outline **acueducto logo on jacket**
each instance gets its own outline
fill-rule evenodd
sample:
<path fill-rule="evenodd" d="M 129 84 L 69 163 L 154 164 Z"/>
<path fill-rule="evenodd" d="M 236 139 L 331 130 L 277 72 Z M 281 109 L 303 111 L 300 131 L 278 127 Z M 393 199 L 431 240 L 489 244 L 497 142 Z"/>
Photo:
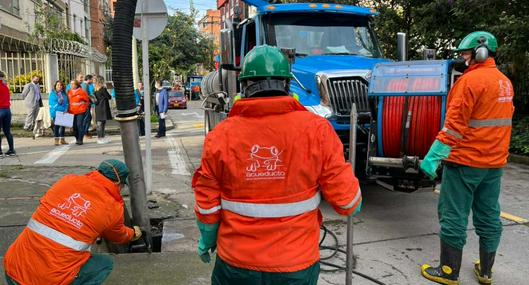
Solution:
<path fill-rule="evenodd" d="M 70 224 L 79 229 L 82 228 L 83 224 L 78 218 L 82 216 L 87 213 L 91 206 L 91 202 L 83 198 L 80 193 L 74 193 L 67 199 L 62 203 L 58 205 L 58 209 L 54 208 L 51 209 L 50 214 Z"/>
<path fill-rule="evenodd" d="M 263 180 L 280 179 L 284 179 L 286 175 L 286 171 L 283 171 L 283 167 L 281 157 L 282 152 L 275 146 L 265 147 L 257 145 L 253 145 L 250 151 L 249 159 L 250 163 L 246 168 L 246 180 Z"/>

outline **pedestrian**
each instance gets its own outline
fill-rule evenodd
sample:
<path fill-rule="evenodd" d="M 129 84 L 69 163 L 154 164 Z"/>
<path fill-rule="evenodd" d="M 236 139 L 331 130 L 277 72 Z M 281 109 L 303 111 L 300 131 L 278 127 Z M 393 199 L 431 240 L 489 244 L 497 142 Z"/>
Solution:
<path fill-rule="evenodd" d="M 57 146 L 67 144 L 65 140 L 65 127 L 55 124 L 56 112 L 60 112 L 67 113 L 69 108 L 68 97 L 65 92 L 64 85 L 61 80 L 57 80 L 54 85 L 54 87 L 49 96 L 49 104 L 50 116 L 54 123 L 54 145 Z"/>
<path fill-rule="evenodd" d="M 24 126 L 23 128 L 28 131 L 33 131 L 34 129 L 36 118 L 38 114 L 39 110 L 43 105 L 41 95 L 39 81 L 40 83 L 40 76 L 33 76 L 31 82 L 25 85 L 21 94 L 25 105 L 27 110 L 27 114 Z"/>
<path fill-rule="evenodd" d="M 289 95 L 289 81 L 293 77 L 288 60 L 276 47 L 260 46 L 255 48 L 245 56 L 240 76 L 244 98 L 235 102 L 227 118 L 206 136 L 201 165 L 195 173 L 192 182 L 196 200 L 195 211 L 198 227 L 201 233 L 198 246 L 198 253 L 203 262 L 210 262 L 209 252 L 218 251 L 211 279 L 213 285 L 295 284 L 300 285 L 310 285 L 317 284 L 319 273 L 319 237 L 322 218 L 318 206 L 323 196 L 340 215 L 350 215 L 358 212 L 361 208 L 362 199 L 358 181 L 354 175 L 351 165 L 345 162 L 342 150 L 343 146 L 333 128 L 327 120 L 311 113 L 295 99 Z"/>
<path fill-rule="evenodd" d="M 145 136 L 145 128 L 144 107 L 144 94 L 143 85 L 140 81 L 138 84 L 138 89 L 135 90 L 135 94 L 136 102 L 138 109 L 139 117 L 137 123 L 138 121 L 139 136 Z"/>
<path fill-rule="evenodd" d="M 75 79 L 76 80 L 79 82 L 83 82 L 85 77 L 83 73 L 77 73 Z M 68 93 L 71 88 L 71 84 L 69 82 L 66 87 L 66 94 L 68 94 Z"/>
<path fill-rule="evenodd" d="M 167 116 L 168 106 L 168 91 L 171 87 L 169 82 L 165 79 L 160 86 L 157 87 L 161 88 L 157 90 L 158 92 L 156 96 L 157 100 L 157 110 L 159 122 L 159 126 L 158 130 L 157 135 L 155 135 L 156 138 L 165 137 L 166 135 L 166 125 L 165 120 Z"/>
<path fill-rule="evenodd" d="M 79 82 L 75 80 L 70 82 L 71 88 L 69 92 L 68 91 L 69 110 L 68 112 L 74 115 L 73 130 L 74 128 L 74 135 L 76 139 L 76 145 L 83 145 L 84 132 L 85 128 L 84 121 L 85 114 L 88 109 L 90 104 L 90 100 L 88 95 L 80 86 Z"/>
<path fill-rule="evenodd" d="M 452 88 L 448 96 L 448 104 L 444 126 L 440 132 L 420 166 L 421 170 L 433 180 L 436 176 L 436 171 L 441 161 L 445 161 L 442 178 L 438 209 L 439 216 L 441 249 L 439 267 L 433 267 L 426 264 L 421 267 L 422 275 L 427 279 L 443 284 L 459 284 L 459 273 L 461 265 L 462 251 L 466 241 L 468 217 L 471 209 L 473 214 L 473 223 L 479 238 L 479 259 L 474 266 L 475 275 L 480 284 L 492 284 L 492 269 L 502 233 L 499 199 L 503 169 L 507 162 L 511 131 L 511 121 L 514 110 L 513 101 L 514 92 L 510 80 L 498 70 L 494 59 L 498 45 L 496 38 L 491 33 L 479 31 L 471 33 L 462 40 L 457 49 L 468 67 Z"/>
<path fill-rule="evenodd" d="M 92 119 L 93 117 L 92 112 L 95 107 L 96 99 L 94 92 L 93 75 L 89 74 L 85 76 L 84 81 L 81 85 L 82 89 L 88 94 L 91 104 L 89 104 L 84 117 L 84 123 L 83 121 L 84 128 L 84 132 L 85 136 L 87 139 L 91 139 L 92 137 L 90 133 L 92 123 Z"/>
<path fill-rule="evenodd" d="M 20 284 L 102 284 L 111 272 L 113 267 L 113 262 L 110 256 L 90 252 L 91 246 L 98 237 L 102 237 L 114 243 L 125 244 L 138 239 L 143 235 L 138 225 L 131 228 L 124 225 L 124 202 L 119 191 L 126 183 L 129 170 L 123 162 L 114 159 L 103 161 L 96 170 L 84 175 L 67 175 L 54 184 L 40 200 L 40 204 L 30 219 L 26 227 L 6 252 L 4 259 L 5 276 L 9 285 Z"/>
<path fill-rule="evenodd" d="M 11 133 L 11 120 L 10 97 L 10 92 L 7 83 L 6 76 L 4 72 L 0 71 L 0 128 L 5 136 L 8 143 L 9 148 L 5 155 L 8 156 L 12 156 L 16 155 L 14 148 L 14 144 L 13 137 Z M 1 146 L 2 142 L 2 137 L 0 134 L 0 158 L 4 157 Z"/>
<path fill-rule="evenodd" d="M 98 135 L 97 143 L 102 144 L 109 143 L 111 139 L 105 138 L 105 128 L 107 120 L 112 120 L 112 116 L 111 112 L 110 103 L 111 96 L 108 92 L 105 86 L 105 80 L 101 75 L 96 77 L 95 91 L 96 103 L 95 112 L 97 124 L 97 137 Z"/>

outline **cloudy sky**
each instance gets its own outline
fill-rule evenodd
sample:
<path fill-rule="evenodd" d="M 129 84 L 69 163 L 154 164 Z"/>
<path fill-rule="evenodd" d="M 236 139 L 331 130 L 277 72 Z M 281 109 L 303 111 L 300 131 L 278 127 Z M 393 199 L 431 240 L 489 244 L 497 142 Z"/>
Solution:
<path fill-rule="evenodd" d="M 189 13 L 190 9 L 190 0 L 164 0 L 168 9 L 168 11 L 171 15 L 173 11 L 177 9 L 182 11 L 186 13 Z M 192 0 L 195 8 L 199 11 L 199 17 L 202 17 L 205 13 L 207 9 L 216 9 L 216 0 Z"/>

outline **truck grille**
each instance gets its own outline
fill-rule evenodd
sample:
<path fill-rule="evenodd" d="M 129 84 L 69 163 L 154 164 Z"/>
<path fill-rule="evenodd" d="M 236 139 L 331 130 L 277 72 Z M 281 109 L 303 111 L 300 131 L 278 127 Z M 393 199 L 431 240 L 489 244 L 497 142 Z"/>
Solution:
<path fill-rule="evenodd" d="M 348 78 L 329 78 L 326 85 L 331 105 L 334 113 L 339 116 L 349 116 L 352 108 L 352 104 L 355 102 L 358 112 L 370 112 L 367 94 L 368 94 L 368 87 L 367 83 L 363 78 L 357 77 Z"/>

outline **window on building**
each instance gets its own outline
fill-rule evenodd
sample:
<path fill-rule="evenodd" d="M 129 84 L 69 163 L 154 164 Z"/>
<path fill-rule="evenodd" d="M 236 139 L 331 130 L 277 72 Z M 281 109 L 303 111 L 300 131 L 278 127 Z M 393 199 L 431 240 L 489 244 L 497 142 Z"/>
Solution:
<path fill-rule="evenodd" d="M 85 34 L 83 32 L 83 19 L 81 19 L 80 22 L 80 34 L 81 36 L 85 36 Z"/>
<path fill-rule="evenodd" d="M 85 33 L 85 37 L 88 38 L 90 37 L 89 30 L 89 21 L 87 17 L 85 17 L 84 26 Z"/>
<path fill-rule="evenodd" d="M 77 15 L 74 14 L 73 17 L 73 32 L 76 33 L 77 33 Z"/>
<path fill-rule="evenodd" d="M 84 9 L 87 14 L 89 11 L 89 0 L 83 0 L 84 4 Z"/>
<path fill-rule="evenodd" d="M 0 0 L 0 9 L 6 11 L 10 13 L 18 16 L 20 15 L 19 0 Z"/>

